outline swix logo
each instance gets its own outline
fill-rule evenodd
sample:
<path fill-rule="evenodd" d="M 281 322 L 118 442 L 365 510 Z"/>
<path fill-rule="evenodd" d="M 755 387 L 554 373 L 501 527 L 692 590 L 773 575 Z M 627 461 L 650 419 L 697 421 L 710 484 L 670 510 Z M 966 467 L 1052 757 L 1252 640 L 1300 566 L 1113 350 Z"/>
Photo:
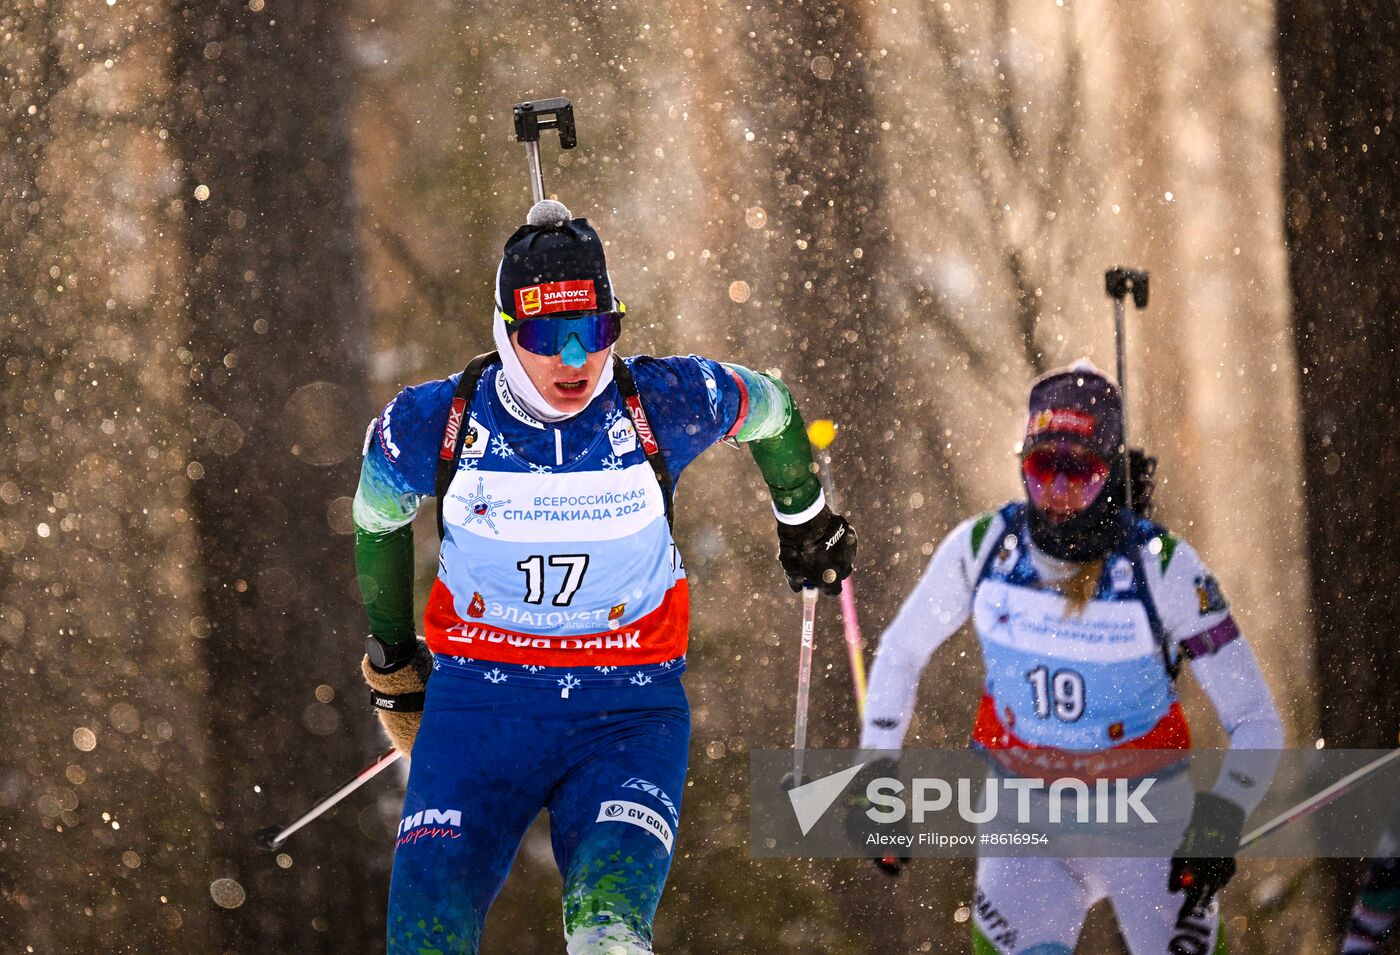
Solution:
<path fill-rule="evenodd" d="M 633 395 L 627 398 L 626 402 L 639 437 L 642 443 L 644 452 L 649 456 L 658 453 L 659 447 L 639 398 Z"/>
<path fill-rule="evenodd" d="M 559 312 L 578 311 L 591 311 L 596 309 L 596 294 L 593 279 L 546 283 L 517 289 L 515 293 L 518 314 L 524 317 L 532 317 Z"/>
<path fill-rule="evenodd" d="M 461 829 L 462 814 L 460 810 L 426 809 L 403 818 L 398 829 L 398 845 L 412 844 L 422 839 L 439 838 L 461 839 Z"/>
<path fill-rule="evenodd" d="M 1076 409 L 1061 409 L 1045 409 L 1036 413 L 1031 420 L 1027 432 L 1027 437 L 1034 437 L 1045 432 L 1066 432 L 1088 438 L 1092 438 L 1097 419 L 1093 414 Z"/>
<path fill-rule="evenodd" d="M 846 531 L 846 525 L 842 524 L 836 531 L 825 543 L 825 548 L 829 550 L 831 548 L 842 539 Z"/>
<path fill-rule="evenodd" d="M 454 398 L 450 409 L 448 422 L 440 451 L 440 457 L 445 460 L 451 460 L 456 449 L 456 442 L 465 415 L 466 403 L 465 399 L 459 398 Z"/>

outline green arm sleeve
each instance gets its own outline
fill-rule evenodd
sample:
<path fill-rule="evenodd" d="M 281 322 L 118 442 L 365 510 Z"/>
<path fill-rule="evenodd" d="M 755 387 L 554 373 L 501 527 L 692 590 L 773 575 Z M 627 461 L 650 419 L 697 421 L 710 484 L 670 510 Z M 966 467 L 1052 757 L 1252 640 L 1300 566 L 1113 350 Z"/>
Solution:
<path fill-rule="evenodd" d="M 415 639 L 413 595 L 414 560 L 412 523 L 380 535 L 356 526 L 355 533 L 355 559 L 358 582 L 370 622 L 371 633 L 389 645 Z"/>
<path fill-rule="evenodd" d="M 416 638 L 413 597 L 414 562 L 412 522 L 422 498 L 405 487 L 397 474 L 373 448 L 365 458 L 352 508 L 355 531 L 355 559 L 358 582 L 370 621 L 371 633 L 389 645 Z"/>
<path fill-rule="evenodd" d="M 825 505 L 817 469 L 802 417 L 785 385 L 779 379 L 736 365 L 725 365 L 742 382 L 748 394 L 748 411 L 734 438 L 747 445 L 769 489 L 778 518 L 785 523 L 800 523 L 810 518 Z"/>

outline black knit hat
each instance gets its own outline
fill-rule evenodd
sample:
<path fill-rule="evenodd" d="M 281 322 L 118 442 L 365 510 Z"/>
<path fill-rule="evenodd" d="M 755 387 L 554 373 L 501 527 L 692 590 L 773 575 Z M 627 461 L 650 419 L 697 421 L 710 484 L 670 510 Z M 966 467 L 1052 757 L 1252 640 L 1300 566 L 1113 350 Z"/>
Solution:
<path fill-rule="evenodd" d="M 539 317 L 569 317 L 616 310 L 616 304 L 607 270 L 603 245 L 598 235 L 585 218 L 572 218 L 567 208 L 557 201 L 543 200 L 531 209 L 526 222 L 506 242 L 497 276 L 496 303 L 508 323 Z"/>

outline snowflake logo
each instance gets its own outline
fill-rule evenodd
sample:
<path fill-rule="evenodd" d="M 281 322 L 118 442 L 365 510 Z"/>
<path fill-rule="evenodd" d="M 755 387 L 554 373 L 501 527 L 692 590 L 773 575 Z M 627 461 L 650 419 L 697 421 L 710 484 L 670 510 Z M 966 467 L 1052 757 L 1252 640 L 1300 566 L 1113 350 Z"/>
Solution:
<path fill-rule="evenodd" d="M 602 666 L 596 666 L 595 670 L 605 675 L 618 668 L 615 666 L 604 665 Z"/>
<path fill-rule="evenodd" d="M 635 673 L 628 682 L 634 685 L 640 687 L 646 686 L 652 682 L 651 676 L 645 673 Z"/>
<path fill-rule="evenodd" d="M 542 665 L 531 664 L 525 666 L 525 669 L 532 674 L 537 673 L 544 668 Z"/>
<path fill-rule="evenodd" d="M 466 505 L 467 511 L 465 525 L 480 520 L 495 534 L 500 534 L 493 520 L 496 516 L 496 512 L 503 506 L 510 503 L 509 499 L 498 500 L 491 497 L 484 492 L 484 478 L 478 477 L 478 486 L 475 493 L 462 498 Z"/>
<path fill-rule="evenodd" d="M 484 674 L 484 679 L 488 682 L 495 684 L 503 683 L 507 680 L 507 676 L 498 669 L 493 669 Z"/>
<path fill-rule="evenodd" d="M 566 674 L 563 678 L 559 679 L 556 684 L 562 687 L 561 697 L 568 698 L 570 691 L 580 686 L 582 682 L 571 674 Z"/>
<path fill-rule="evenodd" d="M 623 411 L 614 406 L 608 413 L 606 417 L 606 422 L 607 426 L 611 426 L 624 417 Z"/>
<path fill-rule="evenodd" d="M 501 435 L 497 434 L 492 438 L 490 446 L 490 451 L 497 456 L 508 459 L 513 457 L 515 453 L 514 451 Z"/>
<path fill-rule="evenodd" d="M 531 462 L 527 462 L 530 473 L 535 474 L 548 474 L 552 472 L 551 466 Z"/>
<path fill-rule="evenodd" d="M 673 667 L 673 666 L 676 661 L 672 660 L 668 660 L 660 663 L 659 665 L 663 668 L 668 670 Z"/>
<path fill-rule="evenodd" d="M 622 469 L 623 465 L 619 457 L 615 454 L 611 454 L 603 460 L 602 464 L 605 471 L 617 471 Z"/>
<path fill-rule="evenodd" d="M 458 471 L 473 471 L 477 470 L 478 464 L 478 459 L 463 457 L 458 460 Z"/>

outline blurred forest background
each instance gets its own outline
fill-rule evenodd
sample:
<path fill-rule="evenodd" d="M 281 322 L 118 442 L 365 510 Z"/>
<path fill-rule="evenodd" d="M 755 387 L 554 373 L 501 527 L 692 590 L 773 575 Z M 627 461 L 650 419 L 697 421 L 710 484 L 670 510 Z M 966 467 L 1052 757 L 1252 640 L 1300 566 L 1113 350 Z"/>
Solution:
<path fill-rule="evenodd" d="M 521 148 L 512 142 L 511 103 L 559 94 L 575 100 L 580 148 L 544 147 L 546 187 L 600 229 L 629 317 L 623 352 L 696 352 L 781 372 L 809 416 L 839 421 L 834 473 L 861 536 L 861 621 L 872 644 L 940 539 L 960 518 L 1019 494 L 1014 455 L 1027 383 L 1039 371 L 1084 355 L 1113 367 L 1103 268 L 1119 263 L 1152 270 L 1152 307 L 1130 317 L 1132 435 L 1160 457 L 1158 517 L 1195 543 L 1221 576 L 1287 717 L 1290 745 L 1395 746 L 1397 407 L 1400 25 L 1394 0 L 981 0 L 419 3 L 384 0 L 11 0 L 0 8 L 0 355 L 4 368 L 0 461 L 0 723 L 0 948 L 36 952 L 375 952 L 381 936 L 399 781 L 380 779 L 270 856 L 254 848 L 249 832 L 294 817 L 381 748 L 356 667 L 365 625 L 352 573 L 350 507 L 364 425 L 402 385 L 452 373 L 487 345 L 498 250 L 530 203 Z M 797 604 L 780 581 L 770 510 L 748 456 L 716 448 L 681 481 L 678 532 L 692 578 L 694 743 L 686 822 L 656 932 L 660 952 L 967 952 L 971 864 L 916 863 L 895 883 L 856 862 L 773 862 L 746 857 L 748 751 L 789 745 Z M 1232 951 L 1332 951 L 1355 866 L 1251 861 L 1226 896 Z M 531 834 L 487 928 L 486 952 L 560 952 L 557 882 L 542 822 Z M 910 746 L 963 746 L 981 678 L 973 637 L 962 634 L 930 665 Z M 821 605 L 813 744 L 853 746 L 857 729 L 834 603 Z M 1109 912 L 1095 910 L 1081 950 L 1119 951 Z M 1225 738 L 1190 685 L 1187 706 L 1206 745 Z M 434 574 L 433 529 L 421 525 L 419 585 Z"/>

